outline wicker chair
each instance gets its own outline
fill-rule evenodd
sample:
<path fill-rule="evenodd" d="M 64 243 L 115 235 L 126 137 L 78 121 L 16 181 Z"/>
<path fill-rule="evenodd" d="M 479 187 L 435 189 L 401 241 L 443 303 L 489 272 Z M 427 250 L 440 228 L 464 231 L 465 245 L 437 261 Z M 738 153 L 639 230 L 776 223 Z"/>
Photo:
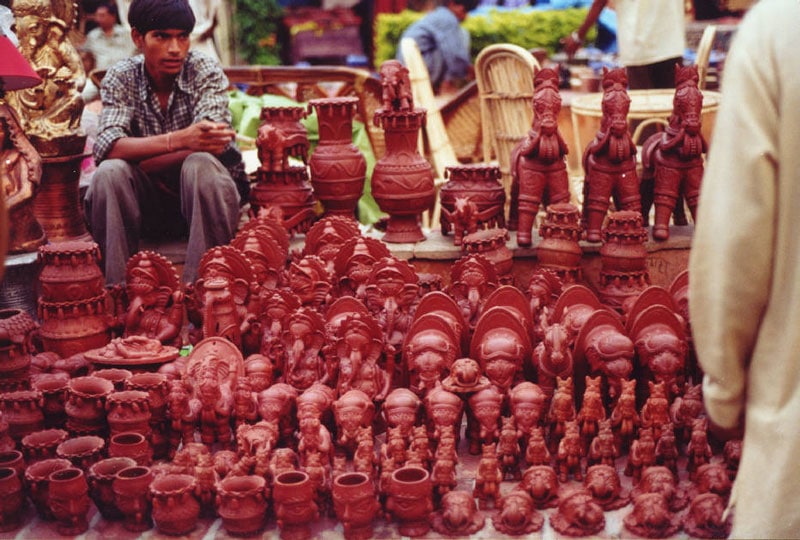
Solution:
<path fill-rule="evenodd" d="M 702 36 L 698 45 L 695 63 L 698 69 L 699 79 L 699 87 L 702 91 L 706 88 L 707 78 L 709 70 L 710 57 L 716 34 L 716 25 L 711 24 L 705 27 Z"/>
<path fill-rule="evenodd" d="M 511 151 L 531 128 L 533 114 L 532 107 L 534 70 L 539 68 L 538 62 L 530 52 L 519 46 L 511 44 L 496 44 L 485 47 L 478 55 L 475 64 L 476 77 L 480 99 L 483 153 L 486 163 L 496 158 L 501 172 L 501 178 L 507 194 L 507 213 L 510 206 L 510 196 L 511 180 L 510 161 Z"/>

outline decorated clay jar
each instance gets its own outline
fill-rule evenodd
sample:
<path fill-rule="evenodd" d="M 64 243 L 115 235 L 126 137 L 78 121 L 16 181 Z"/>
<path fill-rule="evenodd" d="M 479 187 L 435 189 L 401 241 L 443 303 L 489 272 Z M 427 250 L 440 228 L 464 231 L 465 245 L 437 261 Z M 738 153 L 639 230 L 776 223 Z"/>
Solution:
<path fill-rule="evenodd" d="M 43 350 L 55 353 L 64 358 L 90 350 L 103 347 L 108 344 L 111 338 L 110 331 L 111 316 L 107 311 L 108 295 L 103 288 L 97 296 L 79 300 L 58 302 L 47 301 L 40 298 L 37 305 L 38 317 L 42 322 L 40 333 Z"/>
<path fill-rule="evenodd" d="M 135 460 L 138 465 L 148 466 L 152 463 L 153 457 L 153 453 L 152 448 L 146 436 L 136 432 L 129 432 L 117 433 L 111 437 L 109 442 L 108 451 L 109 457 L 129 457 Z"/>
<path fill-rule="evenodd" d="M 582 231 L 580 210 L 574 205 L 570 203 L 558 203 L 547 206 L 546 217 L 539 229 L 541 240 L 536 248 L 536 254 L 540 267 L 554 271 L 566 283 L 578 282 L 581 277 L 581 271 L 580 264 L 583 253 L 579 243 Z"/>
<path fill-rule="evenodd" d="M 182 474 L 167 474 L 157 478 L 150 484 L 150 491 L 152 498 L 152 516 L 157 530 L 165 534 L 178 536 L 187 534 L 195 528 L 200 511 L 200 505 L 194 494 L 197 484 L 194 476 Z"/>
<path fill-rule="evenodd" d="M 87 299 L 97 295 L 104 290 L 105 282 L 102 272 L 97 263 L 100 256 L 99 246 L 93 242 L 70 241 L 47 244 L 39 248 L 39 260 L 41 267 L 39 278 L 41 289 L 41 297 L 49 302 L 66 302 Z"/>
<path fill-rule="evenodd" d="M 87 516 L 90 505 L 88 493 L 88 485 L 83 470 L 71 467 L 52 472 L 48 478 L 49 486 L 48 502 L 51 511 L 58 523 L 56 528 L 61 535 L 77 535 L 85 532 L 88 528 Z"/>
<path fill-rule="evenodd" d="M 278 474 L 274 481 L 273 492 L 273 498 L 278 526 L 281 532 L 281 538 L 285 540 L 297 540 L 311 538 L 311 533 L 309 525 L 319 517 L 318 507 L 314 501 L 315 495 L 315 486 L 306 472 L 300 471 L 289 471 Z"/>
<path fill-rule="evenodd" d="M 104 519 L 109 520 L 118 520 L 123 518 L 122 514 L 117 507 L 114 497 L 112 486 L 116 473 L 126 468 L 138 465 L 132 458 L 126 457 L 114 457 L 101 460 L 93 464 L 89 469 L 87 476 L 91 497 Z"/>
<path fill-rule="evenodd" d="M 21 309 L 1 309 L 0 314 L 0 391 L 10 391 L 27 389 L 29 382 L 33 336 L 39 324 L 25 311 Z"/>
<path fill-rule="evenodd" d="M 104 432 L 107 427 L 105 405 L 106 398 L 114 389 L 113 383 L 105 379 L 90 376 L 71 378 L 68 384 L 67 400 L 65 410 L 68 418 L 67 423 L 67 428 L 70 432 L 80 435 L 99 434 Z"/>
<path fill-rule="evenodd" d="M 151 417 L 148 392 L 133 390 L 112 392 L 107 398 L 106 402 L 107 420 L 112 436 L 124 432 L 134 432 L 146 435 L 150 433 L 150 421 Z"/>
<path fill-rule="evenodd" d="M 337 518 L 343 523 L 345 540 L 364 540 L 373 536 L 372 522 L 380 506 L 375 495 L 375 490 L 373 482 L 367 474 L 359 472 L 341 474 L 334 479 L 332 489 L 333 503 Z"/>
<path fill-rule="evenodd" d="M 246 476 L 228 476 L 219 482 L 216 501 L 218 513 L 222 519 L 223 526 L 227 532 L 233 535 L 249 535 L 258 533 L 263 527 L 267 508 L 266 491 L 266 481 L 262 476 L 250 475 Z"/>
<path fill-rule="evenodd" d="M 152 527 L 151 516 L 151 505 L 149 487 L 153 479 L 153 474 L 150 468 L 138 465 L 117 471 L 112 486 L 115 502 L 118 508 L 123 515 L 123 525 L 126 530 L 137 532 L 148 530 Z"/>
<path fill-rule="evenodd" d="M 22 446 L 26 463 L 29 464 L 45 459 L 56 458 L 56 448 L 68 438 L 69 434 L 65 430 L 59 429 L 48 429 L 31 433 L 22 438 Z"/>
<path fill-rule="evenodd" d="M 386 504 L 386 511 L 391 514 L 398 523 L 398 529 L 401 535 L 415 537 L 424 535 L 430 530 L 430 518 L 433 507 L 432 497 L 433 493 L 430 475 L 427 470 L 417 467 L 402 467 L 392 473 L 391 481 L 388 488 L 389 495 Z"/>
<path fill-rule="evenodd" d="M 64 426 L 66 421 L 65 403 L 66 405 L 69 376 L 63 373 L 47 373 L 39 375 L 35 378 L 32 384 L 33 388 L 41 392 L 43 397 L 43 402 L 42 409 L 44 416 L 45 427 L 52 428 Z"/>
<path fill-rule="evenodd" d="M 88 435 L 69 439 L 59 444 L 56 450 L 57 457 L 69 460 L 75 467 L 80 468 L 85 471 L 93 464 L 100 460 L 106 445 L 105 439 L 98 436 Z"/>
<path fill-rule="evenodd" d="M 53 520 L 54 518 L 49 506 L 49 480 L 50 474 L 56 471 L 73 467 L 71 463 L 68 459 L 55 458 L 43 460 L 32 464 L 25 469 L 25 481 L 30 497 L 33 502 L 39 517 L 45 520 Z"/>
<path fill-rule="evenodd" d="M 0 491 L 3 495 L 0 499 L 0 532 L 7 532 L 15 529 L 20 526 L 23 512 L 25 498 L 21 481 L 18 472 L 14 468 L 8 467 L 0 467 Z"/>
<path fill-rule="evenodd" d="M 0 394 L 0 403 L 4 412 L 4 418 L 8 425 L 8 433 L 13 440 L 19 441 L 27 434 L 44 429 L 44 415 L 42 411 L 43 399 L 42 393 L 36 390 L 19 390 Z"/>

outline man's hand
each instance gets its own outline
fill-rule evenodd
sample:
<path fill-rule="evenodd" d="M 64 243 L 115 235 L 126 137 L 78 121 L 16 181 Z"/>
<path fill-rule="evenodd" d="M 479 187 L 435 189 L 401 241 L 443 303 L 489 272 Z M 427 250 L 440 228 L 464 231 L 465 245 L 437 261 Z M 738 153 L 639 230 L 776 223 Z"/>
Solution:
<path fill-rule="evenodd" d="M 223 152 L 230 142 L 234 140 L 236 133 L 228 124 L 208 121 L 204 120 L 196 123 L 186 128 L 177 131 L 172 134 L 173 142 L 173 147 L 175 150 L 186 149 L 193 151 L 200 151 L 218 155 Z"/>

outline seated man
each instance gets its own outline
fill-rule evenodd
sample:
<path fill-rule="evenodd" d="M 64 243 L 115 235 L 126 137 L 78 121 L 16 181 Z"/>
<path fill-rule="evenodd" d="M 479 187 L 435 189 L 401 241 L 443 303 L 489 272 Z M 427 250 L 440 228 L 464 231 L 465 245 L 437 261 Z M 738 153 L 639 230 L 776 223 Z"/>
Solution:
<path fill-rule="evenodd" d="M 428 70 L 432 86 L 436 93 L 451 93 L 458 89 L 472 74 L 469 33 L 459 25 L 476 6 L 479 0 L 445 0 L 440 5 L 412 24 L 403 33 L 401 38 L 413 38 L 416 42 Z M 399 48 L 397 59 L 403 61 Z"/>
<path fill-rule="evenodd" d="M 228 82 L 218 62 L 198 52 L 190 52 L 190 34 L 196 20 L 186 0 L 133 0 L 128 13 L 132 39 L 143 54 L 120 61 L 106 73 L 101 86 L 102 109 L 94 151 L 98 167 L 85 198 L 85 212 L 90 229 L 103 254 L 106 283 L 113 284 L 123 281 L 127 259 L 137 251 L 140 234 L 161 235 L 188 230 L 188 242 L 182 281 L 187 283 L 195 281 L 200 257 L 210 247 L 228 243 L 234 235 L 238 221 L 240 201 L 246 195 L 247 185 L 240 153 L 235 146 L 227 95 Z"/>

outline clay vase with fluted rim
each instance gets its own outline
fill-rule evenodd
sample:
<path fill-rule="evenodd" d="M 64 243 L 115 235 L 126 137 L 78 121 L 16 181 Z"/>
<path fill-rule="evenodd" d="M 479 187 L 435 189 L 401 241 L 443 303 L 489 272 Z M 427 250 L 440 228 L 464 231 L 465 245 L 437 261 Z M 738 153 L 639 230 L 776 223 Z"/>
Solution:
<path fill-rule="evenodd" d="M 49 475 L 55 471 L 74 467 L 68 459 L 55 458 L 43 460 L 32 464 L 27 467 L 24 474 L 26 488 L 39 517 L 45 520 L 49 521 L 54 519 L 49 507 Z"/>
<path fill-rule="evenodd" d="M 105 379 L 89 376 L 71 378 L 68 384 L 67 400 L 65 406 L 65 411 L 67 415 L 67 430 L 76 435 L 101 434 L 106 433 L 107 427 L 105 404 L 107 398 L 113 391 L 113 383 Z"/>
<path fill-rule="evenodd" d="M 0 493 L 3 495 L 0 498 L 0 532 L 6 532 L 11 531 L 20 527 L 23 514 L 25 499 L 22 482 L 18 473 L 14 468 L 8 467 L 0 467 Z"/>
<path fill-rule="evenodd" d="M 352 218 L 364 187 L 367 166 L 365 156 L 352 141 L 352 121 L 358 105 L 358 97 L 339 97 L 315 99 L 309 101 L 309 107 L 316 111 L 319 127 L 319 141 L 309 160 L 311 175 L 311 181 L 316 197 L 324 206 L 326 215 L 344 215 Z"/>
<path fill-rule="evenodd" d="M 310 523 L 319 518 L 318 506 L 315 501 L 315 487 L 307 473 L 302 471 L 289 471 L 278 474 L 274 481 L 273 490 L 273 500 L 275 507 L 275 513 L 282 540 L 303 540 L 311 537 Z"/>
<path fill-rule="evenodd" d="M 107 442 L 102 437 L 91 435 L 86 435 L 69 439 L 59 444 L 56 450 L 57 457 L 67 459 L 76 467 L 86 471 L 95 463 L 101 459 Z"/>
<path fill-rule="evenodd" d="M 380 507 L 379 503 L 376 497 L 374 484 L 372 480 L 366 473 L 358 472 L 340 474 L 334 479 L 332 487 L 332 494 L 334 510 L 338 519 L 342 522 L 344 529 L 345 540 L 365 540 L 373 536 L 373 520 Z"/>
<path fill-rule="evenodd" d="M 106 400 L 106 414 L 111 436 L 125 432 L 134 432 L 148 435 L 151 429 L 150 424 L 151 416 L 149 401 L 150 397 L 148 392 L 136 390 L 126 390 L 110 393 Z"/>
<path fill-rule="evenodd" d="M 29 388 L 30 376 L 31 355 L 34 351 L 32 342 L 34 333 L 39 327 L 38 323 L 23 309 L 1 309 L 0 314 L 0 391 L 7 391 L 24 390 Z"/>
<path fill-rule="evenodd" d="M 72 241 L 45 244 L 39 248 L 38 258 L 41 270 L 39 274 L 40 292 L 42 299 L 49 302 L 70 302 L 94 297 L 100 294 L 105 288 L 105 282 L 101 269 L 97 263 L 100 257 L 100 250 L 98 244 L 94 242 Z"/>
<path fill-rule="evenodd" d="M 417 537 L 425 535 L 430 530 L 430 520 L 433 509 L 433 489 L 429 471 L 422 468 L 410 466 L 400 468 L 393 472 L 388 488 L 388 498 L 386 504 L 386 510 L 398 523 L 398 532 L 404 536 Z"/>
<path fill-rule="evenodd" d="M 109 520 L 120 520 L 123 516 L 116 505 L 112 485 L 117 472 L 126 468 L 138 465 L 132 458 L 126 457 L 114 457 L 100 460 L 91 466 L 87 474 L 87 479 L 89 486 L 89 494 L 104 519 Z"/>
<path fill-rule="evenodd" d="M 133 376 L 133 374 L 130 370 L 121 368 L 106 368 L 98 370 L 92 371 L 90 375 L 109 380 L 114 384 L 114 391 L 118 392 L 125 390 L 125 382 Z"/>
<path fill-rule="evenodd" d="M 222 519 L 223 526 L 230 535 L 250 535 L 258 533 L 263 528 L 267 507 L 267 501 L 266 494 L 267 490 L 266 481 L 263 477 L 252 475 L 244 476 L 226 476 L 218 485 L 216 504 L 217 512 Z"/>
<path fill-rule="evenodd" d="M 44 416 L 45 428 L 57 428 L 65 426 L 67 417 L 65 409 L 68 385 L 70 379 L 69 375 L 62 373 L 46 373 L 37 376 L 32 383 L 32 387 L 42 393 L 43 397 L 43 404 L 42 409 Z"/>
<path fill-rule="evenodd" d="M 156 529 L 163 534 L 178 536 L 185 535 L 191 532 L 196 526 L 200 510 L 200 505 L 194 493 L 197 486 L 196 480 L 193 476 L 184 474 L 168 474 L 155 478 L 150 485 L 150 492 L 152 499 L 152 516 Z"/>
<path fill-rule="evenodd" d="M 34 432 L 27 435 L 22 439 L 22 446 L 26 463 L 29 464 L 46 459 L 56 458 L 56 448 L 69 437 L 69 433 L 65 430 L 53 428 Z"/>
<path fill-rule="evenodd" d="M 44 415 L 42 411 L 43 401 L 43 394 L 36 390 L 20 390 L 12 392 L 7 392 L 0 394 L 0 407 L 4 412 L 4 418 L 9 427 L 8 434 L 17 443 L 27 434 L 44 429 Z"/>
<path fill-rule="evenodd" d="M 88 523 L 87 516 L 90 506 L 90 500 L 88 494 L 88 484 L 83 470 L 72 467 L 52 472 L 48 478 L 49 486 L 49 492 L 48 501 L 50 510 L 57 521 L 57 529 L 60 534 L 71 536 L 80 534 L 88 530 Z"/>
<path fill-rule="evenodd" d="M 146 436 L 138 432 L 123 432 L 111 436 L 108 447 L 108 453 L 109 457 L 129 457 L 135 460 L 138 465 L 148 466 L 152 464 L 153 458 L 153 453 L 152 448 Z"/>
<path fill-rule="evenodd" d="M 151 512 L 151 503 L 149 487 L 154 477 L 152 470 L 148 467 L 138 465 L 117 471 L 112 486 L 116 505 L 123 515 L 123 525 L 126 530 L 137 532 L 148 530 L 152 527 Z"/>

